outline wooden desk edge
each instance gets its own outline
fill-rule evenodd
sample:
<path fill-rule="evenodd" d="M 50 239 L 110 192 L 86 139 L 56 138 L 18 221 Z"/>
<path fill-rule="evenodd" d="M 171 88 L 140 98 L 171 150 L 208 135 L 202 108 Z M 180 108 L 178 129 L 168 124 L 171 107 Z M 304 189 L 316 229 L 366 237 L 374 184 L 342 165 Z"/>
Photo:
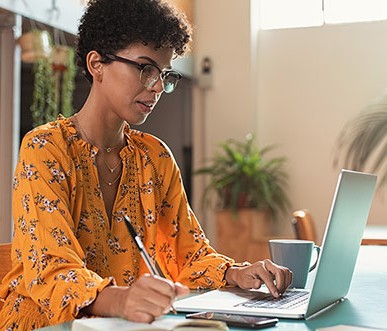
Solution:
<path fill-rule="evenodd" d="M 363 238 L 361 244 L 364 245 L 387 245 L 387 239 L 369 238 Z"/>

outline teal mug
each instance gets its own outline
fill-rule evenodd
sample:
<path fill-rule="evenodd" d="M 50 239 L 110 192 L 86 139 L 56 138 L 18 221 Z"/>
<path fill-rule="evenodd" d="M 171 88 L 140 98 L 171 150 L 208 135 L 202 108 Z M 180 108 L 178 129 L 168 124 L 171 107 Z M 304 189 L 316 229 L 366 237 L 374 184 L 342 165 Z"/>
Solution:
<path fill-rule="evenodd" d="M 313 241 L 289 239 L 274 239 L 269 241 L 269 246 L 271 258 L 274 263 L 287 267 L 293 272 L 293 279 L 290 287 L 297 288 L 305 288 L 309 272 L 316 268 L 320 252 L 320 247 L 316 245 Z M 312 256 L 315 250 L 315 262 L 311 265 Z"/>

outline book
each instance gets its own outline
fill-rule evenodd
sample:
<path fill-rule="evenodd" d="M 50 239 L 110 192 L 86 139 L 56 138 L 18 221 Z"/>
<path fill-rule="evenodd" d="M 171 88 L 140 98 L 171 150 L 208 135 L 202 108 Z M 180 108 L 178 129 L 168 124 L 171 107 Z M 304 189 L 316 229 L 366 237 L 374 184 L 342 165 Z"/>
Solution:
<path fill-rule="evenodd" d="M 187 320 L 180 318 L 175 318 L 163 317 L 154 321 L 155 322 L 149 324 L 133 322 L 121 318 L 111 317 L 97 317 L 93 318 L 75 319 L 72 324 L 71 331 L 104 331 L 108 330 L 121 331 L 200 331 L 229 331 L 228 327 L 225 322 L 208 320 Z"/>
<path fill-rule="evenodd" d="M 347 325 L 338 325 L 334 326 L 321 328 L 316 329 L 316 331 L 377 331 L 379 330 L 382 331 L 386 329 L 378 329 L 372 328 L 362 327 Z"/>

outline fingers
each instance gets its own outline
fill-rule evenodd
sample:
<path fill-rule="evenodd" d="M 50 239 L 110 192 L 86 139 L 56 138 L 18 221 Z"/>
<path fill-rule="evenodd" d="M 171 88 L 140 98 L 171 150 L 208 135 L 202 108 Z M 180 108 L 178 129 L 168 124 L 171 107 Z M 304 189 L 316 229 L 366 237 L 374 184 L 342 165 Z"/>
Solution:
<path fill-rule="evenodd" d="M 266 268 L 272 276 L 272 280 L 271 281 L 277 290 L 279 294 L 283 294 L 290 284 L 292 280 L 292 273 L 288 268 L 280 266 L 275 264 L 271 261 L 269 260 L 265 260 L 265 266 Z M 270 292 L 273 294 L 272 290 Z M 274 283 L 275 280 L 275 285 Z M 266 282 L 265 283 L 267 286 Z"/>
<path fill-rule="evenodd" d="M 174 300 L 177 295 L 186 295 L 189 289 L 178 283 L 174 284 L 172 281 L 147 274 L 139 278 L 127 291 L 125 300 L 125 304 L 122 317 L 132 321 L 149 323 L 159 316 L 168 313 Z"/>
<path fill-rule="evenodd" d="M 173 285 L 175 285 L 175 289 L 176 297 L 178 298 L 186 296 L 190 293 L 190 291 L 188 287 L 178 282 L 177 282 Z"/>
<path fill-rule="evenodd" d="M 257 289 L 261 287 L 262 283 L 264 283 L 272 295 L 277 298 L 285 291 L 290 284 L 292 280 L 292 273 L 289 269 L 275 264 L 269 260 L 265 260 L 254 263 L 250 266 L 242 268 L 238 268 L 236 280 L 236 284 L 240 287 L 245 289 L 250 288 L 255 288 Z"/>
<path fill-rule="evenodd" d="M 281 293 L 274 282 L 273 275 L 274 268 L 268 263 L 268 260 L 264 260 L 266 261 L 258 262 L 256 267 L 254 263 L 253 267 L 255 266 L 256 268 L 254 271 L 256 270 L 258 274 L 257 275 L 262 281 L 266 286 L 270 292 L 275 298 L 279 297 Z"/>

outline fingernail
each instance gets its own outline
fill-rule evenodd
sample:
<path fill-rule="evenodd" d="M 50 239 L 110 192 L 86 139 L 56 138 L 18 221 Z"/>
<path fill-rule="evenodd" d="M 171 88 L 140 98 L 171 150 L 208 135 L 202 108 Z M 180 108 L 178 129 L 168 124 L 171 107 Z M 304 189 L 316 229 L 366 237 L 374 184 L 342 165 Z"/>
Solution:
<path fill-rule="evenodd" d="M 170 309 L 170 313 L 171 312 L 176 315 L 177 313 L 177 312 L 173 305 L 172 305 Z"/>

